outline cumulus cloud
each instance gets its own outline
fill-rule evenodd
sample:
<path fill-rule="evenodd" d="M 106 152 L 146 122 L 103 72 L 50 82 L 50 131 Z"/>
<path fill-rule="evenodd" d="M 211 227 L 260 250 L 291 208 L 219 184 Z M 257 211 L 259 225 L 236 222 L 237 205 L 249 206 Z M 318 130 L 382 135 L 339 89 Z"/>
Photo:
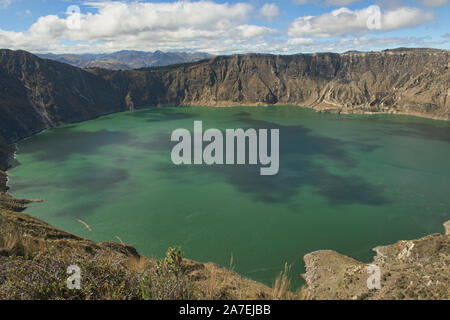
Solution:
<path fill-rule="evenodd" d="M 65 51 L 67 42 L 70 42 L 73 49 L 82 51 L 89 47 L 91 51 L 109 51 L 120 50 L 124 48 L 140 50 L 199 50 L 216 51 L 227 43 L 239 44 L 245 39 L 249 44 L 255 41 L 262 41 L 266 35 L 276 34 L 276 30 L 266 27 L 249 24 L 255 9 L 248 3 L 221 4 L 210 1 L 181 1 L 168 3 L 128 2 L 85 2 L 88 7 L 98 9 L 96 13 L 81 13 L 79 24 L 73 24 L 73 16 L 64 16 L 50 15 L 41 17 L 31 26 L 27 32 L 22 33 L 0 30 L 0 46 L 23 48 L 33 47 L 33 51 Z M 265 14 L 269 18 L 274 18 L 276 6 L 266 6 Z"/>
<path fill-rule="evenodd" d="M 350 35 L 367 33 L 375 31 L 388 31 L 412 27 L 434 20 L 435 17 L 433 13 L 416 8 L 403 7 L 383 12 L 379 11 L 379 7 L 372 6 L 367 8 L 359 10 L 351 10 L 344 7 L 319 16 L 306 16 L 297 18 L 289 25 L 288 34 L 292 37 L 302 37 L 306 36 L 321 37 L 329 37 Z"/>
<path fill-rule="evenodd" d="M 133 36 L 146 38 L 154 36 L 158 37 L 158 33 L 167 32 L 170 37 L 206 37 L 213 32 L 223 32 L 249 21 L 252 6 L 246 3 L 237 3 L 233 5 L 216 3 L 208 1 L 191 2 L 187 1 L 180 1 L 171 3 L 151 3 L 97 2 L 87 4 L 98 9 L 98 13 L 83 15 L 79 30 L 69 30 L 61 25 L 66 23 L 67 19 L 55 19 L 49 16 L 39 20 L 30 30 L 43 28 L 45 34 L 49 32 L 63 33 L 72 40 L 107 40 L 112 38 Z"/>
<path fill-rule="evenodd" d="M 239 33 L 235 35 L 237 36 L 241 36 L 245 38 L 254 38 L 263 37 L 267 35 L 274 34 L 278 33 L 278 31 L 276 30 L 261 26 L 251 25 L 242 25 L 235 28 L 235 30 Z"/>
<path fill-rule="evenodd" d="M 280 16 L 280 14 L 278 6 L 274 3 L 266 3 L 260 10 L 260 15 L 264 17 L 267 21 L 272 21 L 276 19 Z"/>
<path fill-rule="evenodd" d="M 409 38 L 383 38 L 377 33 L 378 38 L 366 38 L 366 33 L 374 31 L 367 29 L 367 20 L 371 13 L 369 9 L 355 10 L 341 8 L 320 16 L 309 16 L 297 18 L 289 25 L 287 37 L 285 31 L 252 24 L 252 19 L 259 16 L 271 21 L 280 15 L 278 7 L 275 3 L 267 3 L 257 10 L 250 3 L 217 3 L 208 1 L 184 1 L 159 3 L 107 1 L 83 3 L 93 12 L 81 12 L 79 24 L 72 24 L 74 16 L 64 14 L 41 16 L 27 31 L 19 32 L 0 29 L 0 47 L 15 49 L 22 49 L 34 52 L 83 53 L 112 52 L 126 49 L 149 51 L 159 50 L 168 51 L 201 51 L 217 54 L 223 54 L 249 52 L 290 53 L 302 52 L 358 50 L 365 47 L 387 47 L 417 45 L 422 46 L 433 46 L 432 40 Z M 397 8 L 382 12 L 379 31 L 387 31 L 410 27 L 433 20 L 434 16 L 423 8 Z M 328 38 L 340 35 L 341 39 Z"/>

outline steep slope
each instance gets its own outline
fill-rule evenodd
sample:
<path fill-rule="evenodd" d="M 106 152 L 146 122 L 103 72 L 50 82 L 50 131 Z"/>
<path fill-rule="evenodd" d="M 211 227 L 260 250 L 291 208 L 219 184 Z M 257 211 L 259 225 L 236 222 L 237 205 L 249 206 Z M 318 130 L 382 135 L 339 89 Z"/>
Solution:
<path fill-rule="evenodd" d="M 101 69 L 81 69 L 50 60 L 44 60 L 23 51 L 0 50 L 0 135 L 10 142 L 26 137 L 40 130 L 66 123 L 90 119 L 103 114 L 134 108 L 164 105 L 207 105 L 212 106 L 243 105 L 291 104 L 314 108 L 319 111 L 351 113 L 383 112 L 412 114 L 426 117 L 449 120 L 450 114 L 450 63 L 448 51 L 428 49 L 399 49 L 386 52 L 334 54 L 330 53 L 286 56 L 262 55 L 253 54 L 217 57 L 199 62 L 155 68 L 124 71 L 116 71 Z"/>
<path fill-rule="evenodd" d="M 450 221 L 444 222 L 445 234 L 432 234 L 417 240 L 399 241 L 394 244 L 373 248 L 376 253 L 373 264 L 380 268 L 380 290 L 369 289 L 367 284 L 369 276 L 367 269 L 368 265 L 333 251 L 323 250 L 310 253 L 304 256 L 306 272 L 303 276 L 307 283 L 302 292 L 305 297 L 318 300 L 327 299 L 409 299 L 448 300 L 450 296 L 449 281 L 450 271 L 448 267 L 450 262 Z"/>
<path fill-rule="evenodd" d="M 260 283 L 242 277 L 231 270 L 219 266 L 213 263 L 202 263 L 184 259 L 181 252 L 168 251 L 168 256 L 172 259 L 151 259 L 141 256 L 132 246 L 122 243 L 103 242 L 97 243 L 60 230 L 22 212 L 29 201 L 11 198 L 8 194 L 0 192 L 0 299 L 15 300 L 60 300 L 64 299 L 85 300 L 107 300 L 150 299 L 155 300 L 194 299 L 271 299 L 273 295 L 272 289 Z M 82 290 L 70 290 L 66 288 L 67 274 L 67 266 L 76 264 L 83 270 Z"/>
<path fill-rule="evenodd" d="M 66 123 L 90 119 L 99 115 L 121 110 L 123 105 L 121 97 L 109 82 L 86 71 L 61 63 L 49 60 L 44 60 L 23 51 L 0 50 L 0 136 L 11 142 L 27 137 L 41 130 Z"/>
<path fill-rule="evenodd" d="M 406 113 L 448 120 L 450 112 L 450 68 L 449 52 L 428 49 L 390 51 L 373 53 L 351 53 L 339 55 L 330 53 L 306 55 L 280 56 L 251 54 L 245 55 L 217 57 L 200 63 L 156 69 L 148 69 L 128 71 L 121 74 L 129 84 L 128 95 L 135 106 L 162 105 L 212 105 L 263 104 L 294 104 L 313 108 L 317 110 L 350 113 L 377 112 Z"/>

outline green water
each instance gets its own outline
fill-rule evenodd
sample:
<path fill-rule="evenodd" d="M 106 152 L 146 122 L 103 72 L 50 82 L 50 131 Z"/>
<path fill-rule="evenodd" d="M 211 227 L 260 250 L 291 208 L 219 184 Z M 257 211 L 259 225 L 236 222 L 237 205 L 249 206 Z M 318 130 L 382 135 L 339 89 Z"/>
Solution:
<path fill-rule="evenodd" d="M 354 116 L 319 114 L 306 109 L 287 107 L 184 108 L 158 108 L 110 115 L 94 120 L 46 131 L 20 143 L 17 157 L 21 164 L 10 171 L 10 185 L 13 196 L 31 199 L 45 199 L 43 203 L 32 204 L 27 212 L 67 231 L 98 241 L 117 240 L 116 236 L 133 245 L 144 255 L 161 257 L 169 246 L 181 245 L 187 257 L 200 261 L 212 261 L 228 267 L 232 254 L 236 271 L 252 279 L 271 284 L 286 262 L 292 265 L 292 276 L 296 285 L 301 284 L 300 273 L 304 272 L 302 255 L 315 250 L 329 248 L 369 263 L 373 255 L 371 248 L 403 239 L 417 238 L 433 232 L 442 232 L 442 223 L 450 218 L 450 123 L 403 116 Z M 170 135 L 175 128 L 193 129 L 193 120 L 203 120 L 203 128 L 280 128 L 280 170 L 278 176 L 259 176 L 259 166 L 174 166 L 170 159 L 171 148 Z M 91 233 L 76 220 L 84 220 L 93 228 Z"/>

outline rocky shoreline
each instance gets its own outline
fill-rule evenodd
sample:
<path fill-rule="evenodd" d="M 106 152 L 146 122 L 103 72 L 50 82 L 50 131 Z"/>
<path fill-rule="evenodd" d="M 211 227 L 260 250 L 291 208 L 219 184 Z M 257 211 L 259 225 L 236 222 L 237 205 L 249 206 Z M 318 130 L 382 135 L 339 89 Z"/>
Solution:
<path fill-rule="evenodd" d="M 369 289 L 367 285 L 368 273 L 368 265 L 333 251 L 323 250 L 310 253 L 304 256 L 306 272 L 303 276 L 307 284 L 304 290 L 304 296 L 313 299 L 368 299 L 372 300 L 387 299 L 427 299 L 446 300 L 450 299 L 450 220 L 444 223 L 444 234 L 432 234 L 416 240 L 402 240 L 390 245 L 380 246 L 373 249 L 377 254 L 371 264 L 380 268 L 380 281 L 381 289 Z"/>

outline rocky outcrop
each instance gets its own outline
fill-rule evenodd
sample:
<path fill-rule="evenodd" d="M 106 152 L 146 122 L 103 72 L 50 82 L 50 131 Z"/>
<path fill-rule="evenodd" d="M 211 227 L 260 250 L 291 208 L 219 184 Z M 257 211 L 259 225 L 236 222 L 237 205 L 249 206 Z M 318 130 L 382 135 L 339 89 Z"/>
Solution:
<path fill-rule="evenodd" d="M 6 143 L 6 142 L 0 135 L 0 193 L 5 192 L 8 190 L 7 185 L 7 175 L 6 171 L 8 167 L 9 160 L 14 151 L 14 148 Z"/>
<path fill-rule="evenodd" d="M 49 60 L 44 60 L 24 51 L 0 50 L 0 136 L 4 137 L 8 142 L 13 142 L 31 135 L 42 130 L 67 123 L 91 119 L 97 116 L 116 111 L 122 110 L 123 106 L 122 98 L 108 81 L 75 67 Z"/>
<path fill-rule="evenodd" d="M 164 67 L 123 71 L 116 71 L 101 69 L 81 69 L 51 60 L 44 60 L 23 51 L 0 50 L 0 134 L 11 143 L 44 129 L 72 122 L 86 120 L 104 114 L 135 108 L 166 105 L 205 105 L 210 106 L 290 104 L 313 108 L 323 112 L 364 113 L 380 112 L 409 114 L 448 120 L 450 116 L 450 66 L 449 51 L 429 49 L 399 49 L 382 52 L 334 54 L 329 53 L 283 56 L 256 54 L 220 56 L 204 61 Z"/>
<path fill-rule="evenodd" d="M 211 106 L 253 104 L 292 104 L 313 108 L 317 110 L 350 113 L 382 112 L 414 114 L 423 116 L 448 120 L 450 113 L 450 60 L 448 51 L 418 49 L 416 50 L 401 50 L 370 53 L 351 53 L 339 55 L 330 53 L 286 56 L 260 55 L 253 54 L 222 57 L 191 65 L 185 65 L 161 69 L 128 71 L 120 75 L 129 83 L 129 91 L 136 106 L 164 105 L 207 105 Z"/>
<path fill-rule="evenodd" d="M 450 299 L 450 234 L 449 230 L 450 220 L 444 224 L 446 234 L 433 234 L 417 240 L 401 241 L 391 245 L 375 247 L 376 256 L 371 264 L 380 268 L 380 289 L 373 288 L 369 289 L 367 283 L 369 278 L 368 265 L 333 251 L 318 251 L 305 255 L 304 259 L 306 272 L 303 276 L 307 284 L 302 293 L 306 298 L 313 299 Z"/>

